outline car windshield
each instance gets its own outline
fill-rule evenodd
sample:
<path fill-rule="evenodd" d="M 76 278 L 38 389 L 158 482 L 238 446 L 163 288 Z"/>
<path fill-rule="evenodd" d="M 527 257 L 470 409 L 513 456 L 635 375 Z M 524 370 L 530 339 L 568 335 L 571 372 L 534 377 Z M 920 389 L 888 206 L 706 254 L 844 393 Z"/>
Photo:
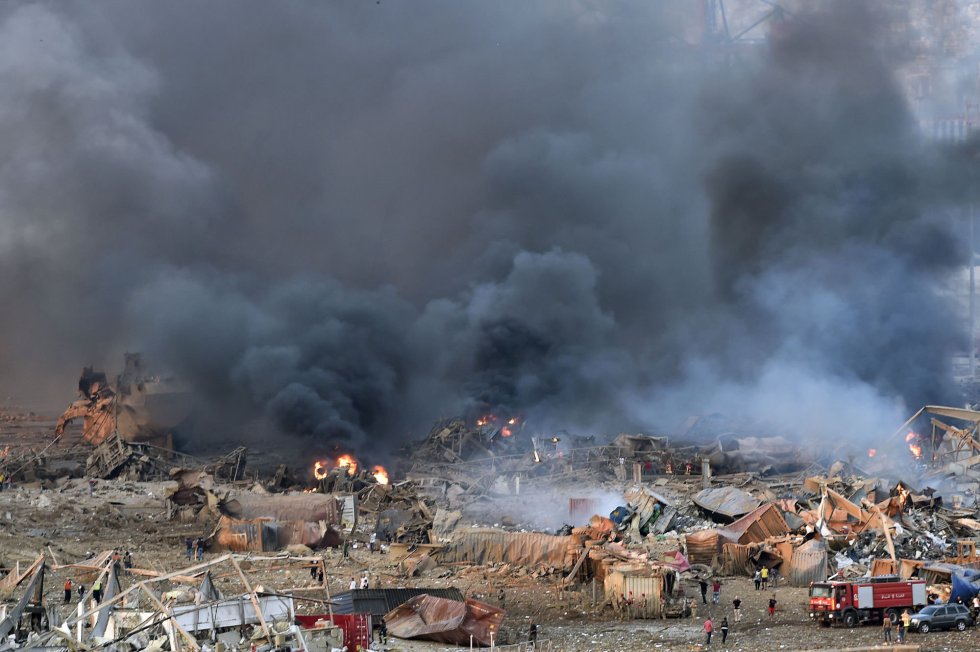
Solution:
<path fill-rule="evenodd" d="M 823 585 L 815 585 L 811 587 L 810 594 L 811 597 L 833 597 L 833 588 L 829 586 Z"/>
<path fill-rule="evenodd" d="M 925 615 L 932 615 L 942 607 L 936 606 L 928 606 L 921 610 L 918 614 Z"/>

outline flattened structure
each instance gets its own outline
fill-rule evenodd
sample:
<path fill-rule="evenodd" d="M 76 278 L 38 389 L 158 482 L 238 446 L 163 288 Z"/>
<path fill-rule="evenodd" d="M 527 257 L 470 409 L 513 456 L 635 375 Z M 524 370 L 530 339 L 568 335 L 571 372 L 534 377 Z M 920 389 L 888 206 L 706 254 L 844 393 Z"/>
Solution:
<path fill-rule="evenodd" d="M 500 608 L 471 599 L 461 602 L 443 599 L 428 595 L 421 595 L 407 601 L 387 614 L 385 620 L 389 633 L 395 637 L 407 639 L 422 639 L 456 645 L 468 645 L 471 639 L 483 646 L 490 646 L 499 629 L 505 614 Z"/>
<path fill-rule="evenodd" d="M 707 511 L 734 519 L 751 512 L 759 507 L 760 501 L 740 489 L 733 487 L 706 488 L 691 498 L 694 503 Z"/>

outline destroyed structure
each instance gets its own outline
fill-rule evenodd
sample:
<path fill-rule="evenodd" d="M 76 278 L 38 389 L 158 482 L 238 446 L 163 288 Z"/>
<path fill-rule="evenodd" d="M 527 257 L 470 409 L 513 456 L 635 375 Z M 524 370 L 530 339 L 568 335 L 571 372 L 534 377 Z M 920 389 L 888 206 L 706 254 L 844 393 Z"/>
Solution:
<path fill-rule="evenodd" d="M 753 433 L 750 425 L 712 417 L 689 420 L 677 436 L 622 434 L 603 445 L 593 437 L 538 434 L 520 419 L 454 419 L 437 423 L 426 438 L 410 448 L 394 471 L 364 465 L 352 454 L 306 462 L 304 468 L 280 464 L 269 473 L 248 472 L 244 448 L 212 460 L 202 460 L 110 431 L 90 451 L 82 471 L 92 478 L 137 481 L 166 478 L 161 515 L 176 527 L 195 527 L 211 560 L 171 572 L 121 564 L 118 552 L 109 551 L 75 563 L 60 563 L 51 552 L 8 569 L 0 588 L 9 601 L 1 629 L 21 643 L 77 649 L 125 641 L 134 649 L 195 649 L 221 641 L 228 649 L 246 649 L 253 642 L 316 649 L 369 644 L 383 621 L 389 635 L 459 645 L 494 645 L 527 637 L 508 621 L 503 595 L 482 588 L 488 575 L 505 584 L 517 577 L 557 589 L 558 594 L 585 595 L 599 612 L 620 619 L 682 618 L 691 615 L 698 579 L 751 575 L 764 566 L 790 586 L 807 587 L 813 582 L 892 575 L 925 579 L 929 595 L 945 600 L 977 594 L 977 490 L 980 486 L 980 412 L 929 405 L 915 414 L 888 440 L 862 454 L 819 459 L 777 435 Z M 43 590 L 45 572 L 105 586 L 101 603 L 83 602 L 70 615 L 52 607 Z M 388 579 L 364 589 L 368 575 L 343 568 L 351 549 L 384 551 Z M 290 585 L 249 578 L 264 564 L 292 576 L 288 568 L 310 573 L 310 579 Z M 557 523 L 545 527 L 522 518 L 520 504 L 544 499 Z M 330 592 L 328 584 L 339 575 L 353 574 L 348 590 Z M 71 481 L 54 481 L 41 472 L 37 487 L 72 487 Z"/>

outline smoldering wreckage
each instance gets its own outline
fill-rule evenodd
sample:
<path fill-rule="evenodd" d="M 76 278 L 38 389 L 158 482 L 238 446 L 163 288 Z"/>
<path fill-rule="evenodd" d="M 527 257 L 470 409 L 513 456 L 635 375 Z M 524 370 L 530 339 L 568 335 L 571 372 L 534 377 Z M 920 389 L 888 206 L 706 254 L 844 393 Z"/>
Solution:
<path fill-rule="evenodd" d="M 0 466 L 9 492 L 42 507 L 111 487 L 163 486 L 163 494 L 140 509 L 174 528 L 198 528 L 199 540 L 187 540 L 187 567 L 167 569 L 111 547 L 78 560 L 59 559 L 50 544 L 30 558 L 2 559 L 0 629 L 1 649 L 130 650 L 397 649 L 397 639 L 420 639 L 462 646 L 493 646 L 520 641 L 544 648 L 548 632 L 536 623 L 508 623 L 504 587 L 495 595 L 481 579 L 541 584 L 552 601 L 572 593 L 587 593 L 600 611 L 621 620 L 689 617 L 700 578 L 750 576 L 763 567 L 793 586 L 887 576 L 925 579 L 930 599 L 969 601 L 980 589 L 978 490 L 980 486 L 980 412 L 939 406 L 924 406 L 888 440 L 858 457 L 840 450 L 820 458 L 779 436 L 756 434 L 752 425 L 716 416 L 691 418 L 672 436 L 620 435 L 605 444 L 594 437 L 538 433 L 518 416 L 444 420 L 404 452 L 398 468 L 367 467 L 351 453 L 260 472 L 250 468 L 245 447 L 206 461 L 174 450 L 171 429 L 183 416 L 180 385 L 147 373 L 139 356 L 132 355 L 115 381 L 87 368 L 79 381 L 79 397 L 54 425 L 54 438 L 44 447 L 36 441 L 6 446 Z M 507 514 L 511 504 L 524 500 L 544 502 L 563 525 L 544 531 Z M 349 557 L 377 550 L 373 570 L 351 571 Z M 330 592 L 330 578 L 353 575 L 346 590 Z M 101 588 L 100 595 L 73 596 L 74 585 Z M 107 510 L 124 511 L 124 501 L 108 501 Z"/>

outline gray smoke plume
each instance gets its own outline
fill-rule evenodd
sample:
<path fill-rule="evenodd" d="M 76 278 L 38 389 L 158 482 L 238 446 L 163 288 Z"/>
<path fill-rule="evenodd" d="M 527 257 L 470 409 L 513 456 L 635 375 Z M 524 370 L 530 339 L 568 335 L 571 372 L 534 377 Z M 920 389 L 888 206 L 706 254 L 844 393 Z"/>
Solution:
<path fill-rule="evenodd" d="M 653 3 L 343 3 L 211 2 L 191 7 L 167 3 L 13 4 L 0 7 L 0 128 L 5 144 L 0 179 L 5 350 L 1 360 L 7 392 L 41 392 L 67 400 L 75 369 L 95 361 L 112 367 L 122 350 L 143 350 L 154 364 L 190 381 L 207 404 L 196 437 L 236 436 L 249 421 L 322 447 L 339 446 L 380 454 L 440 416 L 490 411 L 529 418 L 537 429 L 668 430 L 687 415 L 723 411 L 779 424 L 793 434 L 874 436 L 924 401 L 959 401 L 949 382 L 948 355 L 963 346 L 964 330 L 945 289 L 966 248 L 953 230 L 978 172 L 970 144 L 945 147 L 923 138 L 894 72 L 905 62 L 889 27 L 912 2 L 830 2 L 793 12 L 766 43 L 729 50 L 700 45 L 694 2 Z"/>

